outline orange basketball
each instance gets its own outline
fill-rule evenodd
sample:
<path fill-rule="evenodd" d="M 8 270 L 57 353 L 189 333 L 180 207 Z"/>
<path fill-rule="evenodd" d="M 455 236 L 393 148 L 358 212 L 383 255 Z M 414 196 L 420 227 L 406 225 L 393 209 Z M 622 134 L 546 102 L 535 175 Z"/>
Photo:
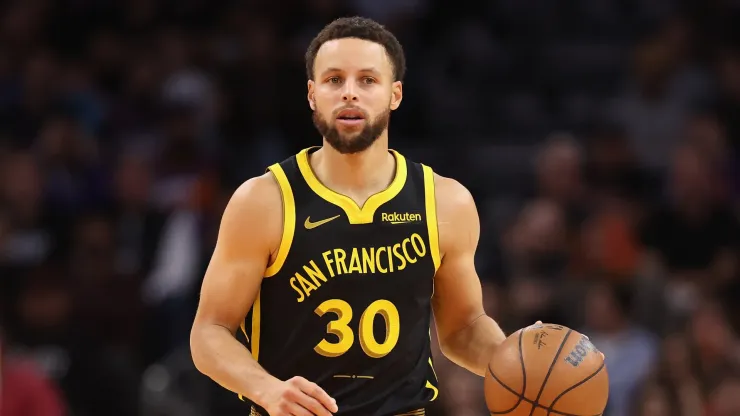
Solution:
<path fill-rule="evenodd" d="M 608 373 L 602 356 L 586 336 L 566 327 L 552 324 L 538 324 L 524 328 L 509 336 L 496 351 L 489 364 L 485 379 L 485 399 L 491 415 L 532 416 L 590 416 L 601 415 L 605 409 L 608 397 Z"/>

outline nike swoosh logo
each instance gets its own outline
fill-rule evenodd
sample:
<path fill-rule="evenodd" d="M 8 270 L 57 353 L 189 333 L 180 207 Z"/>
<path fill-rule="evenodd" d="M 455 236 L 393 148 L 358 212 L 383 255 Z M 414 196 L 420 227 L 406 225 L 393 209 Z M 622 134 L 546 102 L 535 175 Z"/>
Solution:
<path fill-rule="evenodd" d="M 322 220 L 314 222 L 310 222 L 310 216 L 306 218 L 304 225 L 305 229 L 312 229 L 320 226 L 340 217 L 340 215 L 336 215 L 336 216 Z"/>

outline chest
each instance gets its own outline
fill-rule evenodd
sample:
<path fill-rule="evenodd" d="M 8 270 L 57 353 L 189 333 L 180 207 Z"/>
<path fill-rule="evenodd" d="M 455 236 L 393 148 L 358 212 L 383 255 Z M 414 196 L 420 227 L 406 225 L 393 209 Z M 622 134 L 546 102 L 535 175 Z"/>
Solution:
<path fill-rule="evenodd" d="M 339 293 L 353 292 L 360 296 L 376 292 L 412 293 L 423 290 L 433 279 L 433 269 L 427 229 L 423 221 L 402 220 L 415 217 L 408 215 L 392 217 L 397 220 L 366 224 L 350 224 L 341 215 L 326 223 L 316 226 L 317 222 L 308 221 L 308 228 L 303 224 L 296 229 L 293 245 L 284 268 L 286 273 L 285 280 L 300 297 L 308 298 L 317 293 L 323 293 L 329 296 Z"/>
<path fill-rule="evenodd" d="M 370 299 L 401 300 L 418 296 L 428 299 L 432 291 L 435 263 L 433 256 L 439 249 L 430 242 L 424 182 L 421 170 L 413 165 L 410 169 L 401 159 L 397 168 L 397 176 L 386 190 L 371 196 L 361 206 L 348 196 L 326 188 L 314 178 L 307 166 L 297 170 L 293 169 L 290 176 L 294 200 L 294 224 L 287 224 L 294 229 L 288 253 L 278 275 L 265 280 L 263 284 L 264 293 L 287 293 L 294 298 L 290 300 L 312 308 L 323 300 L 335 298 L 353 300 L 356 305 Z"/>

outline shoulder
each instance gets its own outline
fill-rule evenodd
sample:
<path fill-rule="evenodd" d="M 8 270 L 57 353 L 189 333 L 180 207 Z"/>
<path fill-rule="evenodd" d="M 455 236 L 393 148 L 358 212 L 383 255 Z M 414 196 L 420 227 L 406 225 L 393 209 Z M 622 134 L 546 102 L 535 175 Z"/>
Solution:
<path fill-rule="evenodd" d="M 475 203 L 472 195 L 468 189 L 458 181 L 454 179 L 442 176 L 434 172 L 435 195 L 436 195 L 438 211 L 441 209 L 452 213 L 463 210 L 475 209 Z"/>
<path fill-rule="evenodd" d="M 272 172 L 267 172 L 260 176 L 254 177 L 242 183 L 234 192 L 229 202 L 229 206 L 239 210 L 243 209 L 247 210 L 263 208 L 279 208 L 281 205 L 281 190 L 277 179 Z"/>
<path fill-rule="evenodd" d="M 262 175 L 251 178 L 240 185 L 232 194 L 223 213 L 221 224 L 221 233 L 222 239 L 235 240 L 239 245 L 244 244 L 246 240 L 254 241 L 256 236 L 263 242 L 271 246 L 271 250 L 278 245 L 282 234 L 283 216 L 282 197 L 280 187 L 276 178 L 270 171 Z"/>
<path fill-rule="evenodd" d="M 477 246 L 480 230 L 479 217 L 474 199 L 470 191 L 457 180 L 439 175 L 435 173 L 434 176 L 437 219 L 440 242 L 440 249 L 443 254 L 455 249 L 460 249 Z"/>

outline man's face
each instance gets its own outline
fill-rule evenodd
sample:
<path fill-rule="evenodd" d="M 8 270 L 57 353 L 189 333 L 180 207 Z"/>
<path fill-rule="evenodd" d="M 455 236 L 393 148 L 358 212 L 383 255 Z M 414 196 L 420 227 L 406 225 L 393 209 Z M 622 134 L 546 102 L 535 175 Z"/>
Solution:
<path fill-rule="evenodd" d="M 393 66 L 383 46 L 374 42 L 352 38 L 343 38 L 324 43 L 319 50 L 315 59 L 314 68 L 315 80 L 308 80 L 308 100 L 313 112 L 313 120 L 317 129 L 332 147 L 341 153 L 348 154 L 360 152 L 368 148 L 387 130 L 391 111 L 399 107 L 402 97 L 401 81 L 394 81 Z"/>

